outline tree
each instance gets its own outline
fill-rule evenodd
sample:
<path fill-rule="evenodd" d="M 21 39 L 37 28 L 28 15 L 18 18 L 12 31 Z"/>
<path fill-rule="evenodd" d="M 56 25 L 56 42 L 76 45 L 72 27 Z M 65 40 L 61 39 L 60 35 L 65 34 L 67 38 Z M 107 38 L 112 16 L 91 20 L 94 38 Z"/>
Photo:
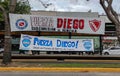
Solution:
<path fill-rule="evenodd" d="M 111 22 L 115 24 L 116 32 L 116 33 L 118 40 L 118 45 L 120 45 L 120 22 L 117 12 L 114 10 L 112 5 L 113 1 L 114 0 L 100 0 L 100 3 L 104 10 L 107 16 Z"/>
<path fill-rule="evenodd" d="M 30 13 L 31 8 L 29 3 L 28 0 L 22 1 L 23 2 L 19 1 L 16 3 L 17 0 L 13 0 L 13 4 L 11 5 L 10 4 L 10 0 L 3 0 L 5 1 L 1 0 L 0 1 L 0 7 L 4 8 L 7 13 L 12 13 L 22 14 L 26 14 Z M 0 11 L 0 21 L 4 21 L 4 18 L 2 13 L 4 12 Z M 10 5 L 12 8 L 10 9 Z M 11 10 L 11 12 L 9 11 Z M 14 6 L 14 4 L 15 4 L 15 5 Z M 13 11 L 14 12 L 12 12 L 12 11 Z"/>
<path fill-rule="evenodd" d="M 31 9 L 30 5 L 28 1 L 29 0 L 25 0 L 27 1 L 21 2 L 19 1 L 16 5 L 16 7 L 14 13 L 21 14 L 29 14 Z"/>
<path fill-rule="evenodd" d="M 4 15 L 0 17 L 2 17 L 1 20 L 3 19 L 5 22 L 5 34 L 4 38 L 5 38 L 4 42 L 4 46 L 3 61 L 2 60 L 3 64 L 7 64 L 6 65 L 11 63 L 11 39 L 10 26 L 9 20 L 8 16 L 9 18 L 8 14 L 11 13 L 20 13 L 18 14 L 22 13 L 20 14 L 25 13 L 30 13 L 30 4 L 29 6 L 28 1 L 25 1 L 21 3 L 22 2 L 18 2 L 17 4 L 17 0 L 3 0 L 5 1 L 0 0 L 0 15 Z"/>

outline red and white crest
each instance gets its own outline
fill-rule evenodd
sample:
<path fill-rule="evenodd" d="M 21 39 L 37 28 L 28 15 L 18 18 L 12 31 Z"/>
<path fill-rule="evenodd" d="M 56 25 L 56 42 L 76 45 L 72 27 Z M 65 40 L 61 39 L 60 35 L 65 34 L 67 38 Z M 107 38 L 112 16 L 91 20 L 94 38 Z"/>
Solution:
<path fill-rule="evenodd" d="M 90 21 L 89 20 L 89 24 L 92 30 L 95 32 L 98 30 L 99 30 L 99 28 L 101 25 L 101 21 L 95 19 Z"/>

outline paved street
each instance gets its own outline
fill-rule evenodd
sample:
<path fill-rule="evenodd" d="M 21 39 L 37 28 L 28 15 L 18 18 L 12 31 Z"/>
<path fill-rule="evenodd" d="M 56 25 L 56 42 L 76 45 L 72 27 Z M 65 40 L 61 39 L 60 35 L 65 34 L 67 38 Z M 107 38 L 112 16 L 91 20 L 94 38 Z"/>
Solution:
<path fill-rule="evenodd" d="M 86 72 L 76 73 L 72 73 L 66 72 L 68 73 L 56 72 L 58 73 L 52 72 L 53 73 L 49 72 L 0 72 L 0 76 L 120 76 L 120 73 L 102 73 L 90 72 Z"/>

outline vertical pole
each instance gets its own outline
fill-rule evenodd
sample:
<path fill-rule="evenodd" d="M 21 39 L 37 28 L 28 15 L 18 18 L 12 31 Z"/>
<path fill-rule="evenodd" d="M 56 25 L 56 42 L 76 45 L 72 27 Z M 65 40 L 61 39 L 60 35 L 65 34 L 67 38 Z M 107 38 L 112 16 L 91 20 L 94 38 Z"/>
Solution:
<path fill-rule="evenodd" d="M 102 43 L 102 35 L 100 35 L 100 55 L 102 55 L 103 46 Z"/>
<path fill-rule="evenodd" d="M 38 31 L 38 36 L 41 36 L 41 31 Z M 38 55 L 40 54 L 40 51 L 37 51 Z"/>
<path fill-rule="evenodd" d="M 71 39 L 71 37 L 72 33 L 70 31 L 69 33 L 69 39 Z M 68 53 L 69 55 L 72 54 L 72 51 L 69 51 Z"/>
<path fill-rule="evenodd" d="M 41 31 L 38 31 L 38 36 L 41 36 Z"/>
<path fill-rule="evenodd" d="M 71 37 L 72 33 L 70 31 L 69 33 L 69 39 L 71 39 Z"/>

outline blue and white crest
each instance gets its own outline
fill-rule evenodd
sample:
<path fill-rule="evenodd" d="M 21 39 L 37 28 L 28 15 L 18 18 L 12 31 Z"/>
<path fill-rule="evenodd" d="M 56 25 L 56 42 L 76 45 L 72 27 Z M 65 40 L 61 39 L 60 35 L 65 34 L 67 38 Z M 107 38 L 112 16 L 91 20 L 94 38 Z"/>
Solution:
<path fill-rule="evenodd" d="M 27 21 L 24 19 L 18 19 L 16 22 L 16 27 L 21 30 L 25 29 L 28 25 Z"/>
<path fill-rule="evenodd" d="M 84 48 L 88 51 L 90 51 L 91 47 L 92 49 L 92 44 L 90 40 L 84 40 L 83 43 Z"/>
<path fill-rule="evenodd" d="M 30 38 L 29 37 L 25 37 L 22 41 L 22 43 L 24 47 L 28 47 L 31 43 Z"/>

